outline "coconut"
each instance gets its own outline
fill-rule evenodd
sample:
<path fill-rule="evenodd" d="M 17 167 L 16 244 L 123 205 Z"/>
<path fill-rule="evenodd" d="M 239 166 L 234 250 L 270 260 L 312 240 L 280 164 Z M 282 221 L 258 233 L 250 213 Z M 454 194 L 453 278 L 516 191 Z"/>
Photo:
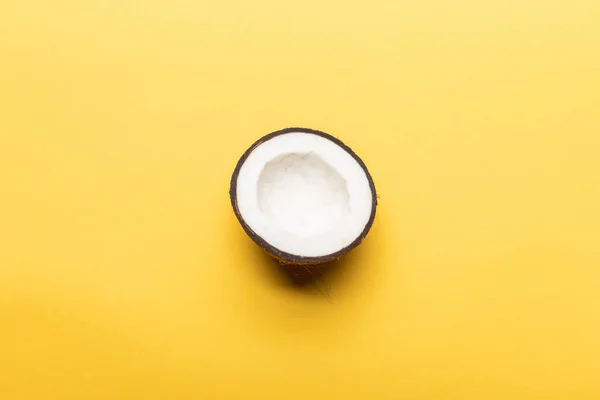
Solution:
<path fill-rule="evenodd" d="M 363 161 L 347 146 L 335 137 L 320 131 L 304 128 L 287 128 L 267 135 L 256 141 L 242 156 L 235 167 L 230 186 L 230 197 L 234 212 L 246 233 L 261 247 L 282 263 L 308 265 L 321 264 L 337 258 L 359 245 L 369 232 L 375 218 L 377 199 L 374 183 Z"/>

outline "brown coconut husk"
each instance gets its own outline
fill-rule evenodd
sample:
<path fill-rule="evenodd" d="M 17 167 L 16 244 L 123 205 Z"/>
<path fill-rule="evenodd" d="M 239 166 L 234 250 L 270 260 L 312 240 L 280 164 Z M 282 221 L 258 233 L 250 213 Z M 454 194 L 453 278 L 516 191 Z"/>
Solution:
<path fill-rule="evenodd" d="M 259 139 L 246 150 L 238 162 L 233 173 L 231 180 L 229 193 L 232 206 L 235 214 L 238 220 L 249 237 L 268 253 L 272 257 L 281 264 L 285 270 L 294 270 L 293 266 L 300 266 L 303 268 L 296 271 L 310 271 L 314 268 L 325 263 L 335 260 L 356 247 L 364 240 L 371 228 L 375 218 L 377 203 L 377 196 L 375 186 L 372 178 L 364 162 L 346 145 L 338 139 L 326 133 L 316 130 L 305 128 L 297 128 L 293 127 L 280 130 L 269 134 Z M 255 232 L 250 227 L 244 220 L 239 210 L 237 200 L 237 182 L 239 173 L 242 166 L 253 150 L 261 144 L 277 136 L 293 132 L 297 132 L 317 135 L 327 139 L 335 143 L 353 157 L 366 174 L 372 194 L 372 208 L 370 217 L 362 232 L 351 244 L 336 252 L 327 255 L 316 257 L 307 257 L 291 254 L 280 250 L 271 245 Z"/>

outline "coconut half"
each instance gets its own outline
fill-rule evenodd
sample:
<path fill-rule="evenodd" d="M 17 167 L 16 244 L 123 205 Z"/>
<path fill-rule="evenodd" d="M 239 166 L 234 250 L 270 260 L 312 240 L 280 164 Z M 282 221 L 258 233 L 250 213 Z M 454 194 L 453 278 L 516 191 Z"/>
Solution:
<path fill-rule="evenodd" d="M 230 185 L 230 198 L 235 214 L 246 232 L 255 242 L 281 262 L 296 264 L 319 264 L 336 258 L 356 247 L 366 236 L 372 225 L 375 216 L 377 201 L 374 183 L 363 161 L 347 146 L 331 135 L 315 130 L 303 128 L 288 128 L 266 135 L 253 144 L 243 155 L 235 168 Z"/>

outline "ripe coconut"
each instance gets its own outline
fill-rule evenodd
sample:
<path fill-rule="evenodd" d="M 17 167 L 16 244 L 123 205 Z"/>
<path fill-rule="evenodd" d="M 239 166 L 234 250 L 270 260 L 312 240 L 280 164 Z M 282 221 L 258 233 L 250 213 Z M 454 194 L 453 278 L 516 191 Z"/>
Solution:
<path fill-rule="evenodd" d="M 374 183 L 364 163 L 349 147 L 333 136 L 316 130 L 301 128 L 287 128 L 264 136 L 254 143 L 239 160 L 232 176 L 230 187 L 230 198 L 235 213 L 244 230 L 257 244 L 282 263 L 307 265 L 320 264 L 337 258 L 356 247 L 365 238 L 373 223 L 376 211 L 377 199 Z"/>

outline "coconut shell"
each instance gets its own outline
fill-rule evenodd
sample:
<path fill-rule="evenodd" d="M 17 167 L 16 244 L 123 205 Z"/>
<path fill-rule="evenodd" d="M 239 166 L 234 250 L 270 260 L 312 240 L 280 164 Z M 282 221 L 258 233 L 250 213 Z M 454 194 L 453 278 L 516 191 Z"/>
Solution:
<path fill-rule="evenodd" d="M 377 203 L 377 196 L 375 186 L 372 178 L 364 162 L 346 145 L 338 139 L 326 133 L 316 130 L 305 128 L 297 128 L 288 128 L 273 132 L 260 138 L 247 149 L 239 160 L 234 170 L 231 180 L 229 193 L 232 206 L 235 214 L 247 235 L 269 254 L 273 258 L 283 265 L 300 265 L 309 267 L 319 265 L 336 259 L 358 246 L 368 234 L 375 219 Z M 308 257 L 291 254 L 280 250 L 266 242 L 262 237 L 252 230 L 250 226 L 244 220 L 239 210 L 237 199 L 237 180 L 242 166 L 254 149 L 263 143 L 277 136 L 288 133 L 304 133 L 318 135 L 333 142 L 351 155 L 364 171 L 367 177 L 370 187 L 372 195 L 372 207 L 370 217 L 362 232 L 351 244 L 336 252 L 327 255 L 316 257 Z"/>

